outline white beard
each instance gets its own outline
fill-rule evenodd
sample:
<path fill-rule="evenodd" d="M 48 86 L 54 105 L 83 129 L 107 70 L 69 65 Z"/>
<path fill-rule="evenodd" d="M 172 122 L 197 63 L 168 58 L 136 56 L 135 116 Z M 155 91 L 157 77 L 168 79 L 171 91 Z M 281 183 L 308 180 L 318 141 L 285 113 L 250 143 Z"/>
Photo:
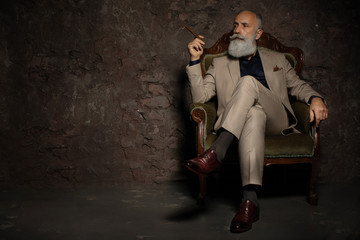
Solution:
<path fill-rule="evenodd" d="M 244 37 L 238 34 L 233 34 L 230 38 L 230 43 L 228 48 L 228 52 L 232 57 L 239 58 L 246 56 L 249 56 L 255 53 L 256 49 L 256 43 L 255 38 L 256 40 L 256 35 L 255 33 L 253 37 L 248 38 L 244 38 Z"/>

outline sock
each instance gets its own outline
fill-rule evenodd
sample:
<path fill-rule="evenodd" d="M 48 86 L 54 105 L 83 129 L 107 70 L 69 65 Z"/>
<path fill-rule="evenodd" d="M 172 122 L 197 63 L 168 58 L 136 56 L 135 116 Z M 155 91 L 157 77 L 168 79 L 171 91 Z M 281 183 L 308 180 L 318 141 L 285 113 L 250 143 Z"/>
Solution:
<path fill-rule="evenodd" d="M 218 159 L 221 163 L 224 158 L 227 151 L 227 150 L 234 139 L 235 137 L 233 134 L 223 129 L 211 147 L 211 149 L 215 150 Z"/>
<path fill-rule="evenodd" d="M 257 191 L 256 193 L 257 186 L 255 185 L 248 185 L 243 188 L 243 200 L 247 200 L 247 199 L 251 201 L 257 206 L 259 206 L 259 204 L 257 196 Z"/>

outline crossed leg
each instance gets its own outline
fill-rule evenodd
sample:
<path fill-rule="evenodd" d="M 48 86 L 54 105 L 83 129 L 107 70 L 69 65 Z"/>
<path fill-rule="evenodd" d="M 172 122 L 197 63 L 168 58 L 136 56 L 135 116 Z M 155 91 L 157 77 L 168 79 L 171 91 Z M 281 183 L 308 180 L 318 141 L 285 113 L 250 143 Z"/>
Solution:
<path fill-rule="evenodd" d="M 239 139 L 238 149 L 239 151 L 242 180 L 243 186 L 251 184 L 258 185 L 262 184 L 263 163 L 265 144 L 265 135 L 277 135 L 281 134 L 282 130 L 288 127 L 288 119 L 286 110 L 278 96 L 274 95 L 270 90 L 266 88 L 257 80 L 250 76 L 246 76 L 240 79 L 223 114 L 221 127 L 232 134 Z"/>

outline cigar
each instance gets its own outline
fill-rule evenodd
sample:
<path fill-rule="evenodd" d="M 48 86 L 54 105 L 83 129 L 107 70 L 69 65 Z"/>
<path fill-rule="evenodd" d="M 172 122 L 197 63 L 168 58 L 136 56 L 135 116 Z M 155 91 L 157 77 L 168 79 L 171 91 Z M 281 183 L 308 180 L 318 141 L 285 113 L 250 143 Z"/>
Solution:
<path fill-rule="evenodd" d="M 185 28 L 189 31 L 197 38 L 201 39 L 198 34 L 195 33 L 189 26 L 185 26 Z"/>

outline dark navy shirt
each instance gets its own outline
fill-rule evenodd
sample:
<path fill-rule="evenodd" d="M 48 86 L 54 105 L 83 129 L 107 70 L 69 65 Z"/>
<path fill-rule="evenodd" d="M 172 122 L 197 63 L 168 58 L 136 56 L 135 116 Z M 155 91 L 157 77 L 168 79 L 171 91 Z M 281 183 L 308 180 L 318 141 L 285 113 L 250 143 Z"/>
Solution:
<path fill-rule="evenodd" d="M 266 80 L 262 64 L 259 53 L 259 51 L 256 51 L 256 54 L 249 60 L 248 61 L 245 57 L 239 59 L 241 77 L 248 75 L 252 76 L 256 79 L 267 88 L 269 89 L 269 87 Z"/>

